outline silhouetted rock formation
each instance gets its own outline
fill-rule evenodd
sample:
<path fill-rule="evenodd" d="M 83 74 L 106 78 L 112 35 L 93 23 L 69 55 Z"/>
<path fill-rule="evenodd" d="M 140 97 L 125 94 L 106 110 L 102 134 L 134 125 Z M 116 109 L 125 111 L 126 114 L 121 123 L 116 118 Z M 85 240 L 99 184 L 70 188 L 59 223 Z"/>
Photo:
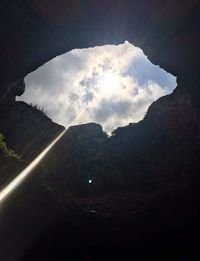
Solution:
<path fill-rule="evenodd" d="M 28 253 L 25 260 L 55 260 L 63 256 L 73 259 L 78 249 L 80 253 L 79 260 L 88 260 L 88 255 L 93 260 L 101 256 L 101 260 L 109 257 L 124 260 L 124 252 L 140 258 L 145 251 L 147 255 L 152 251 L 162 260 L 169 254 L 169 259 L 191 259 L 196 250 L 197 241 L 195 236 L 199 236 L 199 171 L 200 167 L 199 152 L 199 115 L 200 101 L 199 76 L 200 60 L 198 56 L 200 39 L 200 4 L 199 0 L 168 1 L 156 0 L 102 0 L 96 1 L 52 0 L 48 1 L 34 0 L 11 1 L 0 0 L 0 33 L 1 37 L 0 48 L 0 130 L 5 134 L 8 145 L 19 153 L 30 158 L 49 142 L 63 128 L 54 124 L 40 112 L 23 103 L 14 102 L 15 96 L 23 93 L 24 88 L 23 79 L 26 75 L 54 57 L 73 49 L 108 44 L 118 44 L 126 40 L 143 49 L 149 60 L 177 77 L 178 86 L 174 93 L 157 101 L 151 105 L 144 120 L 136 124 L 117 129 L 112 138 L 107 138 L 98 125 L 88 125 L 71 128 L 53 150 L 44 163 L 44 178 L 47 187 L 55 192 L 63 209 L 63 214 L 45 234 Z M 66 203 L 66 195 L 76 199 L 78 206 L 72 210 Z M 91 184 L 87 183 L 88 179 L 95 181 Z M 34 208 L 37 204 L 34 200 Z"/>
<path fill-rule="evenodd" d="M 175 91 L 173 94 L 161 98 L 150 106 L 144 119 L 138 123 L 134 124 L 130 124 L 126 127 L 121 127 L 115 130 L 109 139 L 103 132 L 101 126 L 93 123 L 70 127 L 63 138 L 55 148 L 47 159 L 46 163 L 47 183 L 56 191 L 65 195 L 74 194 L 85 196 L 90 192 L 90 196 L 100 191 L 106 193 L 117 187 L 121 189 L 142 189 L 149 186 L 168 186 L 172 185 L 187 186 L 195 179 L 198 179 L 198 175 L 200 167 L 198 153 L 200 146 L 199 142 L 200 126 L 200 116 L 199 112 L 193 105 L 188 94 Z M 91 178 L 93 184 L 87 184 Z"/>
<path fill-rule="evenodd" d="M 75 137 L 80 140 L 86 138 L 86 139 L 90 139 L 103 140 L 107 138 L 107 134 L 104 132 L 103 131 L 101 125 L 94 123 L 88 123 L 86 124 L 82 124 L 69 127 L 67 131 L 70 136 Z"/>
<path fill-rule="evenodd" d="M 141 183 L 161 183 L 165 184 L 169 182 L 180 184 L 190 182 L 195 176 L 198 177 L 199 169 L 199 164 L 198 153 L 200 146 L 199 140 L 200 128 L 200 116 L 199 112 L 193 104 L 188 94 L 175 90 L 173 94 L 161 98 L 155 102 L 150 106 L 144 119 L 136 124 L 122 128 L 118 128 L 109 142 L 109 147 L 112 153 L 117 156 L 118 167 L 126 173 L 127 185 L 132 183 L 139 187 Z"/>
<path fill-rule="evenodd" d="M 101 125 L 93 123 L 84 124 L 70 127 L 60 142 L 55 147 L 43 163 L 46 174 L 45 177 L 45 181 L 46 185 L 59 194 L 63 196 L 63 198 L 68 197 L 82 197 L 90 195 L 97 195 L 100 193 L 105 193 L 117 188 L 121 183 L 122 176 L 120 170 L 116 169 L 114 165 L 110 160 L 111 159 L 107 153 L 107 143 L 108 137 L 103 131 Z"/>
<path fill-rule="evenodd" d="M 70 127 L 64 136 L 54 148 L 43 163 L 45 184 L 55 197 L 59 198 L 58 202 L 62 202 L 64 211 L 62 219 L 55 227 L 51 227 L 35 244 L 24 260 L 32 258 L 32 260 L 40 258 L 52 260 L 56 257 L 62 258 L 93 259 L 101 260 L 106 258 L 123 260 L 131 255 L 131 259 L 142 260 L 152 257 L 160 261 L 163 257 L 168 259 L 174 257 L 178 259 L 190 258 L 194 255 L 198 256 L 196 245 L 196 237 L 200 230 L 198 223 L 199 215 L 199 173 L 200 165 L 198 153 L 199 149 L 199 136 L 200 130 L 199 111 L 193 106 L 187 93 L 175 92 L 171 95 L 163 97 L 151 105 L 144 120 L 136 124 L 130 124 L 126 127 L 118 128 L 110 138 L 106 136 L 99 125 L 93 123 Z M 76 208 L 70 209 L 69 200 L 76 202 Z"/>
<path fill-rule="evenodd" d="M 52 122 L 43 112 L 34 107 L 23 102 L 17 102 L 9 99 L 5 102 L 0 104 L 0 131 L 5 137 L 6 144 L 16 152 L 17 154 L 22 156 L 20 160 L 10 159 L 6 159 L 4 155 L 0 155 L 0 163 L 1 167 L 0 172 L 0 181 L 5 180 L 9 177 L 9 179 L 18 171 L 24 167 L 29 162 L 35 157 L 60 133 L 64 130 L 64 127 Z"/>

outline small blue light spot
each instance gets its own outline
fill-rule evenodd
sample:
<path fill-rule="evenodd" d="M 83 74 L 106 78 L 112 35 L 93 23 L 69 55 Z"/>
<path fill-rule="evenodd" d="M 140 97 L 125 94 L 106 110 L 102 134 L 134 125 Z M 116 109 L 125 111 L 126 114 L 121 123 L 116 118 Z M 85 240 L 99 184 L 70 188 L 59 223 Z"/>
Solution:
<path fill-rule="evenodd" d="M 88 182 L 90 184 L 93 182 L 92 179 L 89 179 Z"/>

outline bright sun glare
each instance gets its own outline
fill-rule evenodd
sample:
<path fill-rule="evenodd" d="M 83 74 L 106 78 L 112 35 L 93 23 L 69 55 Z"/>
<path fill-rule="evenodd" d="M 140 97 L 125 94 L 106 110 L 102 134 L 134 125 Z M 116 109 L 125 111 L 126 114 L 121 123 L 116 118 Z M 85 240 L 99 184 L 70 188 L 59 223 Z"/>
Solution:
<path fill-rule="evenodd" d="M 76 49 L 54 59 L 28 76 L 25 81 L 27 86 L 25 94 L 18 100 L 23 100 L 34 105 L 36 104 L 40 107 L 47 111 L 47 115 L 56 122 L 67 127 L 83 123 L 92 122 L 100 123 L 106 132 L 110 133 L 119 126 L 124 126 L 131 122 L 137 122 L 143 118 L 150 104 L 158 98 L 171 92 L 176 86 L 176 78 L 170 75 L 158 67 L 150 63 L 142 50 L 127 42 L 118 46 L 110 45 L 85 49 Z"/>
<path fill-rule="evenodd" d="M 106 72 L 101 76 L 100 83 L 101 86 L 102 84 L 102 92 L 105 94 L 111 94 L 115 92 L 119 86 L 120 84 L 120 79 L 119 77 L 116 73 L 112 72 L 108 72 L 110 71 Z"/>

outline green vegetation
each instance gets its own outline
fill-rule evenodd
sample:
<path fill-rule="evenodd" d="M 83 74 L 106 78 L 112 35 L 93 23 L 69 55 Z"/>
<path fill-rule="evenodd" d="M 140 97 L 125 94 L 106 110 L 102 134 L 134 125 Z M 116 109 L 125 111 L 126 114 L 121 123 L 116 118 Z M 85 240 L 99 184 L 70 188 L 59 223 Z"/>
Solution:
<path fill-rule="evenodd" d="M 43 114 L 47 116 L 47 111 L 42 107 L 41 107 L 37 104 L 34 105 L 33 103 L 29 103 L 30 106 L 39 111 L 43 113 Z"/>
<path fill-rule="evenodd" d="M 4 135 L 0 132 L 0 152 L 2 152 L 6 157 L 11 158 L 20 159 L 21 157 L 21 156 L 15 153 L 12 149 L 8 148 L 5 141 L 3 140 L 5 139 Z"/>

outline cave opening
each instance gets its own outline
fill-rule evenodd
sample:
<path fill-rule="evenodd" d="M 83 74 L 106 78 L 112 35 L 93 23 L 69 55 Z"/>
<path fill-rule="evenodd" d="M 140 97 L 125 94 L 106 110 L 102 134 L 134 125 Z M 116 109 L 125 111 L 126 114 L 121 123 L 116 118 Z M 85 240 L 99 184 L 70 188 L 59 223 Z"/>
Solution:
<path fill-rule="evenodd" d="M 106 132 L 110 134 L 118 127 L 124 126 L 130 123 L 135 123 L 142 120 L 149 106 L 160 97 L 172 93 L 176 86 L 176 78 L 162 69 L 158 66 L 152 64 L 144 54 L 142 50 L 126 41 L 122 44 L 118 45 L 113 45 L 97 46 L 92 48 L 80 49 L 76 49 L 55 58 L 27 76 L 25 80 L 27 88 L 24 94 L 17 99 L 26 102 L 43 110 L 54 121 L 68 128 L 69 126 L 92 122 L 101 124 Z"/>

